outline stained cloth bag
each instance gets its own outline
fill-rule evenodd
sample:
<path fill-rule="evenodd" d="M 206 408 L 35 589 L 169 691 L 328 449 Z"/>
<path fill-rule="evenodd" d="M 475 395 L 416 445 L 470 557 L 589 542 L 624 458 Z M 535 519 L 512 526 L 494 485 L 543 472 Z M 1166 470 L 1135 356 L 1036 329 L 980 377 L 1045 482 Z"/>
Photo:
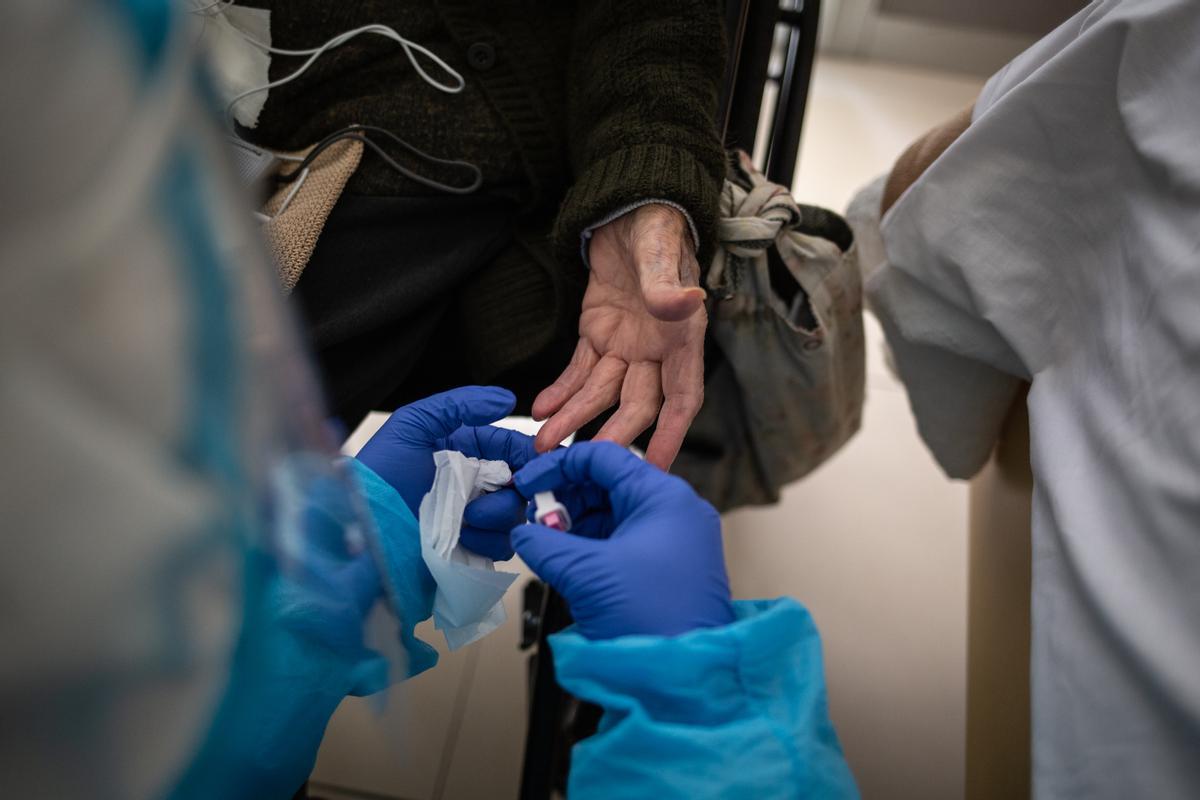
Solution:
<path fill-rule="evenodd" d="M 720 246 L 706 278 L 710 320 L 706 352 L 705 400 L 672 470 L 683 477 L 720 510 L 778 502 L 781 487 L 809 473 L 836 452 L 860 427 L 864 395 L 865 360 L 861 280 L 851 231 L 845 221 L 833 212 L 796 203 L 787 188 L 769 182 L 740 150 L 722 190 L 718 231 Z"/>

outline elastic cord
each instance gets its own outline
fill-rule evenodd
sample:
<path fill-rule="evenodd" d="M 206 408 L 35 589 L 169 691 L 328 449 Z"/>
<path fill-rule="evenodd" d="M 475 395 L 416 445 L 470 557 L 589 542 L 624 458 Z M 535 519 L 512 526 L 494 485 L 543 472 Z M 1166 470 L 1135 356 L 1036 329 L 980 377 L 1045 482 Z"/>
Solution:
<path fill-rule="evenodd" d="M 330 134 L 316 144 L 310 152 L 298 163 L 293 171 L 280 177 L 281 182 L 288 182 L 307 170 L 320 153 L 336 142 L 344 140 L 357 140 L 370 148 L 393 169 L 407 178 L 432 189 L 458 195 L 470 194 L 481 186 L 483 177 L 479 167 L 467 161 L 438 158 L 426 153 L 387 129 L 371 125 L 355 124 Z M 464 168 L 474 175 L 472 182 L 464 187 L 450 185 L 422 176 L 399 163 L 370 138 L 366 136 L 368 132 L 384 136 L 411 154 L 432 164 Z"/>
<path fill-rule="evenodd" d="M 315 159 L 334 142 L 348 139 L 362 142 L 398 173 L 426 187 L 451 194 L 464 195 L 476 191 L 482 184 L 483 176 L 478 166 L 466 161 L 439 158 L 428 154 L 386 129 L 369 125 L 353 125 L 326 136 L 304 157 L 276 154 L 282 160 L 296 163 L 295 170 L 279 178 L 283 182 L 297 181 L 277 213 L 285 210 L 304 182 Z M 294 50 L 274 47 L 258 40 L 238 27 L 226 15 L 225 20 L 248 43 L 270 53 L 287 56 L 309 56 L 297 70 L 282 78 L 243 92 L 233 98 L 226 106 L 226 120 L 233 128 L 233 111 L 237 103 L 253 95 L 281 86 L 298 78 L 327 51 L 342 45 L 359 35 L 369 33 L 383 36 L 400 44 L 413 68 L 424 81 L 437 90 L 451 94 L 461 92 L 465 85 L 465 79 L 447 63 L 427 48 L 404 38 L 392 28 L 379 24 L 371 24 L 339 34 L 317 48 Z M 453 186 L 422 176 L 399 163 L 368 136 L 366 132 L 382 135 L 412 155 L 431 164 L 462 168 L 472 173 L 474 179 L 465 187 Z M 191 12 L 205 16 L 224 15 L 225 9 L 233 5 L 236 0 L 212 0 L 206 4 L 194 6 Z M 452 79 L 452 83 L 442 83 L 429 74 L 418 59 L 418 54 L 426 57 Z"/>
<path fill-rule="evenodd" d="M 279 208 L 275 213 L 275 216 L 279 216 L 286 211 L 292 201 L 303 185 L 309 174 L 309 168 L 306 167 L 299 170 L 299 179 L 285 197 Z"/>
<path fill-rule="evenodd" d="M 226 119 L 232 121 L 233 110 L 237 103 L 248 97 L 286 84 L 301 76 L 328 50 L 338 47 L 359 35 L 369 33 L 383 36 L 400 44 L 412 66 L 424 81 L 437 90 L 451 94 L 461 92 L 465 85 L 465 79 L 447 63 L 427 48 L 406 39 L 390 27 L 379 24 L 370 24 L 338 35 L 316 48 L 301 50 L 292 50 L 277 48 L 259 41 L 247 33 L 239 29 L 226 16 L 226 20 L 238 34 L 249 43 L 267 52 L 288 56 L 309 56 L 302 66 L 285 77 L 245 91 L 234 97 L 226 107 Z M 452 79 L 453 83 L 441 83 L 428 73 L 417 58 L 417 54 L 423 55 L 434 63 Z M 223 13 L 225 7 L 221 6 L 216 13 Z"/>

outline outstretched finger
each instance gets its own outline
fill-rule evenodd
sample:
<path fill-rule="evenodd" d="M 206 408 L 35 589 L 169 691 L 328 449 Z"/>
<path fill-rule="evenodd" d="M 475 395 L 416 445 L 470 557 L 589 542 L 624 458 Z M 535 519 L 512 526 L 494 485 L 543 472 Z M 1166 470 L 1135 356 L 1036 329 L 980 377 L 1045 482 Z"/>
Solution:
<path fill-rule="evenodd" d="M 540 392 L 534 401 L 531 412 L 534 419 L 542 420 L 557 412 L 563 405 L 582 388 L 600 360 L 600 356 L 586 339 L 580 339 L 570 362 L 554 383 Z"/>
<path fill-rule="evenodd" d="M 610 440 L 622 445 L 628 445 L 640 434 L 652 425 L 662 402 L 661 379 L 661 366 L 652 362 L 638 362 L 630 365 L 625 375 L 618 409 L 595 436 L 595 440 Z"/>
<path fill-rule="evenodd" d="M 662 374 L 664 401 L 655 431 L 648 446 L 646 456 L 647 461 L 665 470 L 669 469 L 677 455 L 687 432 L 702 405 L 704 392 L 703 337 L 699 336 L 665 358 L 663 363 Z"/>
<path fill-rule="evenodd" d="M 627 366 L 621 359 L 611 356 L 606 356 L 598 362 L 581 389 L 568 400 L 539 430 L 535 443 L 538 452 L 546 452 L 554 448 L 618 400 Z"/>

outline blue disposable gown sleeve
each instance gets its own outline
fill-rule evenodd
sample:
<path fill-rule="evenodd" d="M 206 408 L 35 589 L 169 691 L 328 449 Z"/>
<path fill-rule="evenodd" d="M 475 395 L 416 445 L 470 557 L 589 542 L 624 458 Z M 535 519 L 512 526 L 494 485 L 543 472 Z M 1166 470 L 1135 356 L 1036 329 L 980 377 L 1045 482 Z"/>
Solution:
<path fill-rule="evenodd" d="M 354 482 L 369 506 L 373 554 L 356 557 L 315 555 L 310 569 L 299 575 L 282 569 L 263 553 L 250 552 L 247 561 L 247 591 L 243 627 L 227 685 L 199 750 L 169 795 L 174 800 L 291 798 L 305 781 L 313 768 L 326 725 L 346 695 L 366 696 L 386 688 L 392 680 L 407 678 L 435 665 L 437 651 L 414 636 L 412 627 L 431 615 L 436 586 L 421 557 L 417 520 L 396 491 L 359 461 L 347 460 Z M 384 587 L 400 623 L 399 635 L 405 651 L 404 672 L 395 675 L 384 658 L 364 644 L 364 618 Z M 306 535 L 336 541 L 344 535 L 336 516 L 322 509 L 325 498 L 319 490 L 311 496 Z M 330 505 L 336 504 L 336 492 L 329 491 Z"/>
<path fill-rule="evenodd" d="M 568 796 L 573 800 L 635 798 L 720 798 L 724 800 L 776 798 L 858 798 L 858 792 L 828 715 L 819 635 L 808 612 L 793 599 L 735 602 L 736 621 L 724 627 L 696 630 L 677 637 L 636 636 L 590 641 L 572 629 L 550 637 L 559 682 L 568 691 L 605 709 L 598 733 L 575 746 L 572 754 Z"/>
<path fill-rule="evenodd" d="M 356 459 L 348 458 L 347 462 L 359 488 L 367 502 L 374 527 L 377 559 L 381 564 L 385 591 L 399 622 L 399 637 L 404 647 L 407 663 L 405 677 L 412 677 L 434 666 L 439 659 L 435 648 L 415 637 L 414 626 L 432 616 L 437 584 L 423 561 L 418 522 L 399 493 L 366 465 Z"/>

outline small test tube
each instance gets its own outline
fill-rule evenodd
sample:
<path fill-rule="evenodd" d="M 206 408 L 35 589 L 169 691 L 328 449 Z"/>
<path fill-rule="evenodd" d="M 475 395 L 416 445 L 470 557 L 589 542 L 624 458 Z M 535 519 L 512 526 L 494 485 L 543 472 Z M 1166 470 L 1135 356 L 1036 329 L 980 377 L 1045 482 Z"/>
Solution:
<path fill-rule="evenodd" d="M 559 503 L 551 490 L 544 492 L 537 492 L 534 497 L 535 509 L 534 519 L 536 523 L 564 532 L 569 531 L 571 526 L 571 518 L 565 507 Z"/>

